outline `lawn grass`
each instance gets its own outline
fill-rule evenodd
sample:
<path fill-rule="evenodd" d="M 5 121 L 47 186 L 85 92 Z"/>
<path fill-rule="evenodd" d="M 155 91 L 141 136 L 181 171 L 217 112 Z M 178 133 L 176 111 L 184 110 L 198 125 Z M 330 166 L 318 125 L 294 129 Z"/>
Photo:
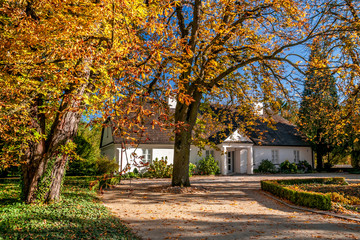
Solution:
<path fill-rule="evenodd" d="M 112 215 L 99 201 L 96 192 L 90 190 L 82 184 L 76 185 L 76 178 L 72 178 L 68 185 L 65 181 L 61 202 L 47 205 L 28 205 L 21 202 L 19 198 L 20 194 L 19 180 L 9 180 L 0 182 L 0 239 L 138 239 L 120 220 Z"/>

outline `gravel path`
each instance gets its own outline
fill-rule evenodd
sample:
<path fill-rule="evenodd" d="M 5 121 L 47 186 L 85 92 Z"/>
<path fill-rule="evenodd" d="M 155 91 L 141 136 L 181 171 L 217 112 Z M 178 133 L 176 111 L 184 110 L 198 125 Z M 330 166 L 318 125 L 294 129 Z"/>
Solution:
<path fill-rule="evenodd" d="M 170 184 L 170 179 L 143 179 L 128 181 L 123 181 L 121 185 L 104 193 L 103 198 L 104 204 L 111 209 L 113 213 L 123 219 L 140 236 L 145 239 L 288 239 L 360 239 L 360 223 L 292 209 L 264 195 L 260 189 L 260 180 L 265 179 L 305 177 L 345 176 L 351 183 L 360 183 L 360 176 L 347 174 L 307 174 L 305 175 L 233 176 L 207 177 L 191 177 L 192 186 L 195 192 L 177 194 L 159 191 Z"/>

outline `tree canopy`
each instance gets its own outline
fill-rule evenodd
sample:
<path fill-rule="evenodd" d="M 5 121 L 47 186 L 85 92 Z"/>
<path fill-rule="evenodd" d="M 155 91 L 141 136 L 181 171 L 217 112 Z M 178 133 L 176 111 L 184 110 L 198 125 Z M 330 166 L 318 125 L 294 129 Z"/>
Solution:
<path fill-rule="evenodd" d="M 209 0 L 179 1 L 166 0 L 148 1 L 106 0 L 102 1 L 82 0 L 71 1 L 49 0 L 29 0 L 25 1 L 1 1 L 0 6 L 0 69 L 0 120 L 1 152 L 0 161 L 3 167 L 18 164 L 22 164 L 23 194 L 25 202 L 58 200 L 64 170 L 69 154 L 73 153 L 75 146 L 72 140 L 75 135 L 83 112 L 96 117 L 102 122 L 110 116 L 122 135 L 135 125 L 141 130 L 142 120 L 157 111 L 167 123 L 175 127 L 175 149 L 173 185 L 184 186 L 189 185 L 188 169 L 190 145 L 194 142 L 194 131 L 202 132 L 201 123 L 221 121 L 206 108 L 211 104 L 231 105 L 250 122 L 256 117 L 257 103 L 263 103 L 266 108 L 279 108 L 280 99 L 291 100 L 292 90 L 297 88 L 300 79 L 298 73 L 304 73 L 305 66 L 302 56 L 291 51 L 294 47 L 310 43 L 315 37 L 326 36 L 329 41 L 329 67 L 338 77 L 337 85 L 341 110 L 337 115 L 336 132 L 346 137 L 343 126 L 348 125 L 357 135 L 360 125 L 351 123 L 359 118 L 359 34 L 359 2 L 348 0 L 321 1 L 317 0 L 240 0 L 228 0 L 214 1 Z M 173 118 L 165 106 L 168 96 L 178 100 Z M 198 119 L 199 110 L 208 111 L 207 118 Z M 152 124 L 163 124 L 160 120 Z"/>
<path fill-rule="evenodd" d="M 193 2 L 181 1 L 174 2 L 164 19 L 168 24 L 165 29 L 168 45 L 172 47 L 163 58 L 158 70 L 174 90 L 174 97 L 177 101 L 175 113 L 175 126 L 181 126 L 175 133 L 175 147 L 173 185 L 185 186 L 189 185 L 188 172 L 189 154 L 190 146 L 193 142 L 192 133 L 197 120 L 200 104 L 219 103 L 223 105 L 231 104 L 236 105 L 238 110 L 252 122 L 257 103 L 261 102 L 266 106 L 276 107 L 279 98 L 286 98 L 289 93 L 289 87 L 296 85 L 294 73 L 286 77 L 286 65 L 302 71 L 301 67 L 292 61 L 289 50 L 293 47 L 306 43 L 313 38 L 322 34 L 329 30 L 330 26 L 321 25 L 323 11 L 318 12 L 308 10 L 314 3 L 310 1 L 205 1 L 198 0 Z"/>
<path fill-rule="evenodd" d="M 161 26 L 153 21 L 159 14 L 160 8 L 146 8 L 142 1 L 99 1 L 83 0 L 73 1 L 43 0 L 32 1 L 1 1 L 0 6 L 1 15 L 0 82 L 1 95 L 0 104 L 1 166 L 6 167 L 15 164 L 22 164 L 23 194 L 25 202 L 58 200 L 60 188 L 65 166 L 69 155 L 73 152 L 75 146 L 72 140 L 76 133 L 79 122 L 84 111 L 90 114 L 106 111 L 107 107 L 115 102 L 121 102 L 125 92 L 128 96 L 140 94 L 127 87 L 141 81 L 141 76 L 146 73 L 149 64 L 154 64 L 155 60 L 143 58 L 142 53 L 156 53 L 156 46 L 150 47 L 152 42 L 149 38 L 144 45 L 140 32 L 144 29 L 161 30 Z"/>

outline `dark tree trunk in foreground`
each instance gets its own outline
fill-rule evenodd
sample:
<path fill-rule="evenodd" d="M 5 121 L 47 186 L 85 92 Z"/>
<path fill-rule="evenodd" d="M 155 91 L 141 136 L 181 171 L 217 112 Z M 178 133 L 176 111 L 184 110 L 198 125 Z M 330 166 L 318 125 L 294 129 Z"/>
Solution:
<path fill-rule="evenodd" d="M 202 96 L 201 92 L 196 91 L 193 95 L 194 101 L 189 105 L 187 105 L 178 101 L 176 106 L 175 115 L 175 123 L 181 126 L 176 131 L 175 135 L 174 154 L 174 162 L 172 182 L 172 186 L 178 186 L 182 187 L 186 186 L 190 186 L 189 175 L 189 164 L 190 150 L 192 138 L 192 131 L 195 125 L 200 104 Z"/>
<path fill-rule="evenodd" d="M 26 203 L 41 202 L 52 202 L 59 201 L 62 182 L 65 174 L 65 169 L 68 157 L 59 150 L 72 140 L 76 134 L 82 113 L 81 98 L 85 93 L 88 84 L 84 84 L 77 89 L 65 94 L 62 102 L 47 139 L 39 142 L 32 142 L 24 156 L 25 164 L 22 165 L 22 198 Z M 38 101 L 31 112 L 33 119 L 33 127 L 41 134 L 45 134 L 45 117 L 38 110 L 42 106 L 42 101 Z"/>
<path fill-rule="evenodd" d="M 318 153 L 317 151 L 316 158 L 316 163 L 317 161 L 316 169 L 318 170 L 322 170 L 323 168 L 323 154 L 319 151 Z"/>

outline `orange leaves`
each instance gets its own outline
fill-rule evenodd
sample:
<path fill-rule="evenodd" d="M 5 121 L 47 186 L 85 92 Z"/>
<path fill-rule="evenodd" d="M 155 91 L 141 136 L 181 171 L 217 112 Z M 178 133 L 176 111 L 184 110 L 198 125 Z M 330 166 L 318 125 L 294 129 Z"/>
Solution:
<path fill-rule="evenodd" d="M 105 111 L 107 116 L 118 111 L 116 102 L 131 96 L 131 87 L 136 83 L 147 80 L 153 66 L 158 64 L 159 59 L 153 61 L 151 53 L 159 57 L 159 50 L 151 48 L 150 58 L 145 62 L 149 55 L 147 49 L 144 51 L 143 39 L 139 38 L 138 31 L 147 27 L 152 27 L 157 32 L 163 28 L 155 21 L 159 12 L 159 6 L 153 5 L 152 12 L 148 12 L 142 1 L 102 1 L 98 3 L 88 0 L 70 1 L 48 0 L 40 0 L 28 2 L 24 1 L 16 4 L 6 1 L 2 4 L 1 9 L 3 15 L 0 55 L 1 68 L 0 75 L 0 134 L 6 142 L 0 157 L 7 163 L 19 163 L 19 158 L 33 142 L 41 141 L 47 139 L 54 120 L 69 113 L 81 114 L 86 109 L 88 114 L 93 116 Z M 140 114 L 146 117 L 151 115 L 151 110 L 140 109 Z M 133 93 L 137 96 L 143 96 L 145 91 L 136 89 Z M 71 148 L 64 147 L 61 151 L 65 154 L 71 153 Z M 136 121 L 141 123 L 142 117 L 138 117 Z M 126 111 L 126 106 L 118 112 Z M 157 48 L 161 49 L 161 45 L 157 43 Z"/>
<path fill-rule="evenodd" d="M 190 105 L 192 101 L 193 102 L 194 101 L 192 97 L 186 94 L 180 92 L 178 95 L 178 101 L 182 103 L 185 103 L 186 105 Z"/>

